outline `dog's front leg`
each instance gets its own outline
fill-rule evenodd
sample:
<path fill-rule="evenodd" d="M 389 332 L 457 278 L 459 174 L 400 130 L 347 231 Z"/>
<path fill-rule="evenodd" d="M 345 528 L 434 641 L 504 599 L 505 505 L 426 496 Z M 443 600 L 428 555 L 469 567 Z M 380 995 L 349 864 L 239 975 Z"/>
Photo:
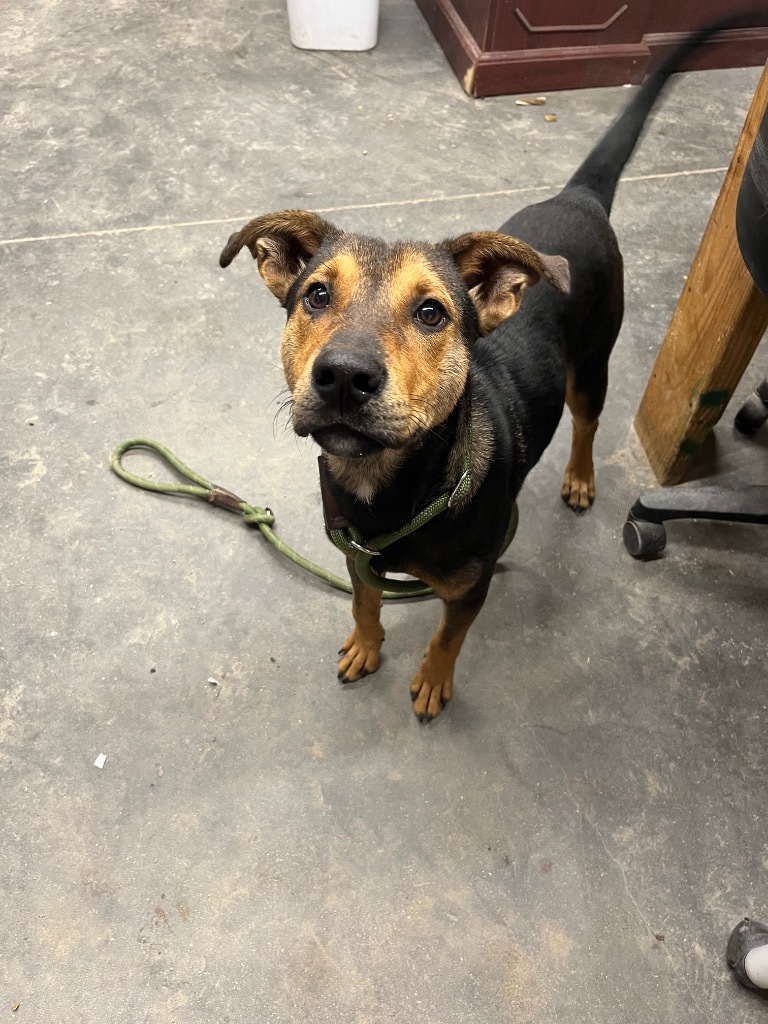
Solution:
<path fill-rule="evenodd" d="M 366 586 L 359 578 L 355 569 L 353 559 L 348 559 L 347 564 L 353 588 L 353 613 L 355 628 L 343 645 L 339 653 L 343 655 L 338 664 L 338 678 L 343 683 L 356 681 L 376 671 L 380 662 L 380 649 L 384 639 L 385 633 L 380 621 L 380 612 L 382 600 L 382 593 L 379 589 Z"/>
<path fill-rule="evenodd" d="M 430 642 L 417 675 L 412 681 L 410 689 L 414 712 L 421 722 L 430 721 L 438 715 L 452 695 L 454 667 L 467 632 L 483 606 L 488 588 L 487 582 L 480 586 L 475 586 L 461 596 L 448 595 L 440 585 L 432 582 L 434 591 L 443 598 L 443 612 L 440 625 Z"/>

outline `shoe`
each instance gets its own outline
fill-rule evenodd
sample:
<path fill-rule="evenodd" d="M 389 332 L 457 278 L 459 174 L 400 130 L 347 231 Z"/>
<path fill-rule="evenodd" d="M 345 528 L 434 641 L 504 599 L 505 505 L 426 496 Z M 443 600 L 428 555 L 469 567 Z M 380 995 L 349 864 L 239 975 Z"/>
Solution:
<path fill-rule="evenodd" d="M 762 986 L 755 984 L 747 972 L 746 961 L 748 953 L 755 948 L 768 945 L 768 927 L 755 920 L 745 917 L 733 930 L 728 941 L 726 955 L 727 963 L 733 970 L 737 978 L 745 987 L 768 994 L 768 985 Z"/>

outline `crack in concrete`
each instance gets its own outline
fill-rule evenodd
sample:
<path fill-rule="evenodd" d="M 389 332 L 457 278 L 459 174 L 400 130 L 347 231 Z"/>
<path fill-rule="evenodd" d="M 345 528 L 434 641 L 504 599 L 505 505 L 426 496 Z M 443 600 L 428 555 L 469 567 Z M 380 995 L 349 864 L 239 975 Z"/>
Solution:
<path fill-rule="evenodd" d="M 232 217 L 186 221 L 163 224 L 139 225 L 130 227 L 95 229 L 46 235 L 0 239 L 0 247 L 29 243 L 54 241 L 88 237 L 106 237 L 154 231 L 169 230 L 247 222 L 251 215 Z M 563 189 L 563 185 L 540 185 L 471 193 L 464 193 L 431 197 L 391 200 L 316 208 L 315 212 L 322 214 L 421 205 L 477 199 L 492 198 L 546 191 L 556 194 Z M 620 184 L 725 173 L 727 167 L 717 167 L 684 170 L 623 177 Z"/>

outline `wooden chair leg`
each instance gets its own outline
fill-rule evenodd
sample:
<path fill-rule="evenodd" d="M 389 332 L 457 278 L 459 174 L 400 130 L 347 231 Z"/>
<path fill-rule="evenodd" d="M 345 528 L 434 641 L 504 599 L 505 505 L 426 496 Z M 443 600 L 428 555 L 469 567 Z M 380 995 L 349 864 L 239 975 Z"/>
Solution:
<path fill-rule="evenodd" d="M 744 169 L 768 102 L 768 64 L 759 83 L 732 160 L 638 410 L 634 424 L 659 483 L 674 484 L 684 480 L 693 458 L 722 414 L 768 325 L 768 301 L 758 292 L 740 254 L 735 229 L 736 203 Z"/>

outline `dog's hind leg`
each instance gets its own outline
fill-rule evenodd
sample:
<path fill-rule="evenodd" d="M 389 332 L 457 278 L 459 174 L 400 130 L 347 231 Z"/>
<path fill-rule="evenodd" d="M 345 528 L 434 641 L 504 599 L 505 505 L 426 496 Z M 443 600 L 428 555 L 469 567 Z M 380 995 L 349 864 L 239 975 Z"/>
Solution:
<path fill-rule="evenodd" d="M 581 512 L 588 508 L 595 499 L 595 484 L 593 460 L 593 442 L 605 400 L 608 381 L 608 362 L 622 323 L 623 313 L 623 275 L 618 250 L 612 281 L 602 300 L 590 315 L 584 336 L 567 351 L 568 371 L 567 375 L 566 402 L 572 416 L 572 440 L 570 456 L 564 475 L 561 493 L 563 499 L 574 511 Z"/>
<path fill-rule="evenodd" d="M 356 626 L 339 651 L 342 656 L 338 664 L 338 678 L 343 683 L 354 682 L 376 671 L 380 662 L 380 650 L 386 633 L 380 621 L 380 612 L 382 600 L 382 592 L 378 589 L 367 586 L 360 580 L 354 567 L 354 561 L 348 559 L 348 566 L 353 588 L 353 615 Z"/>
<path fill-rule="evenodd" d="M 569 460 L 564 475 L 561 493 L 563 499 L 574 511 L 582 511 L 588 508 L 595 499 L 595 489 L 593 455 L 593 443 L 604 401 L 607 388 L 607 365 L 598 376 L 590 380 L 588 389 L 579 387 L 575 374 L 569 370 L 567 382 L 566 403 L 572 415 L 572 440 Z"/>

